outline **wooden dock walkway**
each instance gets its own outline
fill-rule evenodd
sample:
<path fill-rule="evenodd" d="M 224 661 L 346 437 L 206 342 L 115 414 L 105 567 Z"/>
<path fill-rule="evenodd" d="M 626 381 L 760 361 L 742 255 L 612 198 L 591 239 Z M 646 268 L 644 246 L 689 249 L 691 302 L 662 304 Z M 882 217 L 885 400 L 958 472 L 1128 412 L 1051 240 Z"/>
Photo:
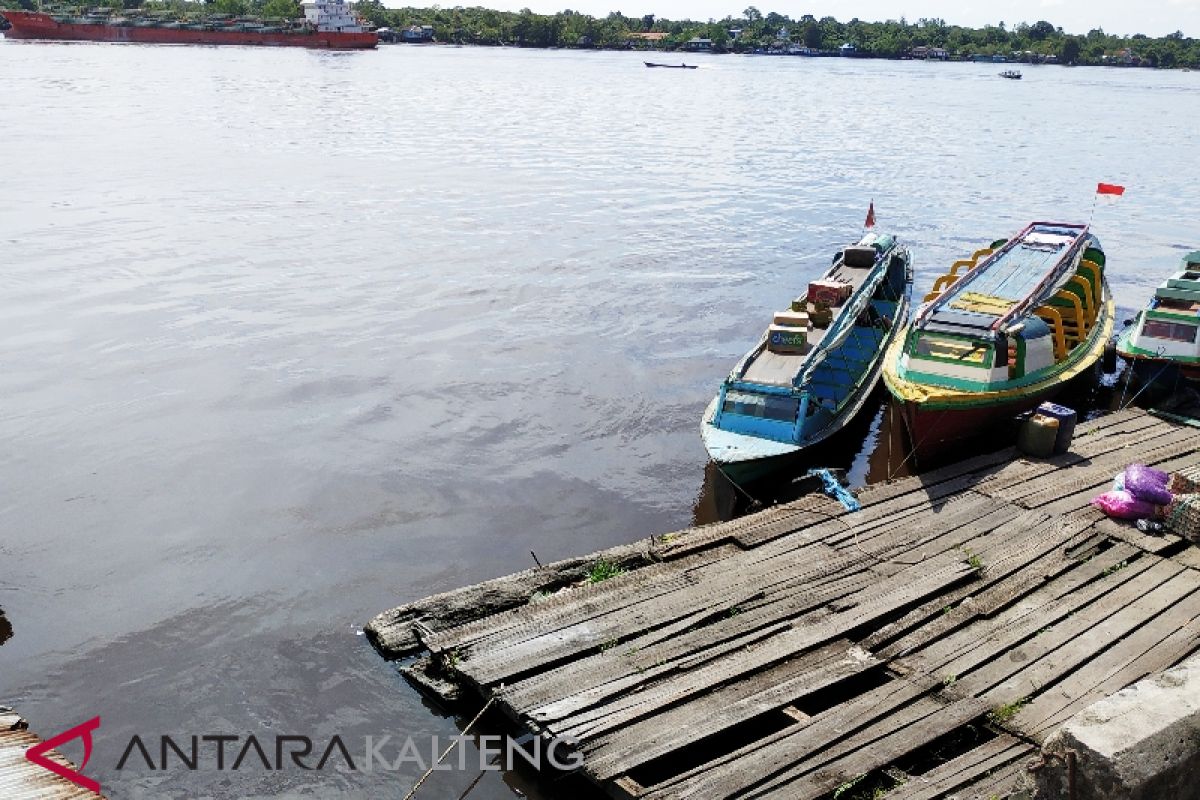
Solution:
<path fill-rule="evenodd" d="M 26 721 L 6 707 L 0 707 L 0 798 L 10 800 L 104 800 L 101 795 L 83 788 L 31 761 L 26 758 L 26 751 L 43 741 L 38 736 L 30 732 Z M 72 770 L 76 769 L 75 765 L 54 749 L 46 753 L 47 758 Z"/>
<path fill-rule="evenodd" d="M 464 622 L 462 608 L 440 619 L 438 597 L 381 614 L 366 630 L 387 657 L 411 650 L 414 635 L 429 656 L 419 667 L 497 705 L 525 731 L 577 741 L 586 779 L 619 798 L 821 798 L 884 789 L 888 800 L 958 797 L 1006 797 L 1048 733 L 1085 706 L 1200 650 L 1200 559 L 1194 546 L 1172 535 L 1150 536 L 1104 517 L 1088 504 L 1130 462 L 1171 470 L 1200 465 L 1200 429 L 1129 409 L 1079 426 L 1071 452 L 1042 461 L 1026 460 L 1011 450 L 985 455 L 924 475 L 869 487 L 859 494 L 863 509 L 852 513 L 827 497 L 813 496 L 748 517 L 653 539 L 645 567 Z M 505 586 L 530 589 L 550 567 L 478 587 L 501 597 Z"/>

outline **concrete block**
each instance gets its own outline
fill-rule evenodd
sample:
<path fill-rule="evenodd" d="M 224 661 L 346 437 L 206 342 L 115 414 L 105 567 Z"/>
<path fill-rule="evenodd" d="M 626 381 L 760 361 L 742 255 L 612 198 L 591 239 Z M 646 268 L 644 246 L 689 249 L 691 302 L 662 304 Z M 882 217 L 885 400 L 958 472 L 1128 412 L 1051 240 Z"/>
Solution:
<path fill-rule="evenodd" d="M 1145 679 L 1080 711 L 1044 742 L 1041 760 L 1030 765 L 1028 773 L 1036 800 L 1200 800 L 1200 698 L 1200 658 L 1194 658 L 1178 666 Z"/>

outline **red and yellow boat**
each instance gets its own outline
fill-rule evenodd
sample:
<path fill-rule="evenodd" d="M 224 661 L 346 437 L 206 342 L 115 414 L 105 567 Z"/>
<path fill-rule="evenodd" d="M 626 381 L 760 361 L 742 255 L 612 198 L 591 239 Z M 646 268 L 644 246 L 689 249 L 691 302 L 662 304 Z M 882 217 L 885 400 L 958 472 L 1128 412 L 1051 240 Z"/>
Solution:
<path fill-rule="evenodd" d="M 1101 359 L 1113 329 L 1115 306 L 1105 278 L 1105 257 L 1099 242 L 1086 225 L 1035 221 L 1010 240 L 1000 240 L 958 262 L 937 281 L 903 337 L 898 337 L 884 360 L 883 376 L 886 386 L 900 405 L 917 461 L 936 459 L 964 442 L 996 428 L 1058 394 L 1072 379 L 1089 373 Z"/>
<path fill-rule="evenodd" d="M 377 46 L 378 36 L 353 14 L 352 7 L 342 0 L 310 0 L 303 4 L 305 19 L 272 24 L 261 20 L 212 16 L 196 19 L 172 19 L 153 16 L 113 13 L 73 15 L 20 10 L 0 10 L 11 26 L 3 35 L 11 39 L 115 42 L 165 44 L 283 46 L 329 49 L 369 49 Z"/>

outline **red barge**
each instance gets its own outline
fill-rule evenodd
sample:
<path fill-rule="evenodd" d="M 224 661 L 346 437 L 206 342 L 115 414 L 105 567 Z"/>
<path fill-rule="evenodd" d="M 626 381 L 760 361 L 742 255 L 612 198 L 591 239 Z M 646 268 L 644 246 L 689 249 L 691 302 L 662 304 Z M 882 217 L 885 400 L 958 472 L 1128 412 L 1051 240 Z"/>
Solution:
<path fill-rule="evenodd" d="M 310 0 L 303 4 L 305 20 L 274 25 L 257 20 L 212 18 L 193 20 L 176 19 L 170 20 L 138 16 L 100 15 L 74 16 L 22 10 L 0 10 L 12 27 L 3 33 L 7 38 L 20 39 L 171 44 L 283 46 L 327 49 L 369 49 L 377 46 L 378 36 L 353 15 L 351 7 L 342 0 Z"/>

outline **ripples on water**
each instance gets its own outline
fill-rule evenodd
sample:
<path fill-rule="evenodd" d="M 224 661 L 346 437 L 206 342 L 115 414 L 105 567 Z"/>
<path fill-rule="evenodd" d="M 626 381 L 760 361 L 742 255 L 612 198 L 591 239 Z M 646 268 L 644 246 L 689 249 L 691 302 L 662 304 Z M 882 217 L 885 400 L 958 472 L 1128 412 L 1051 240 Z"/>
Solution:
<path fill-rule="evenodd" d="M 1036 218 L 1087 219 L 1097 180 L 1128 185 L 1123 204 L 1095 212 L 1120 303 L 1135 308 L 1196 239 L 1197 163 L 1193 156 L 1200 84 L 1197 74 L 1030 67 L 1023 82 L 1000 81 L 990 65 L 723 57 L 702 59 L 699 71 L 645 70 L 636 54 L 393 47 L 360 54 L 205 48 L 4 43 L 0 215 L 4 260 L 0 321 L 0 428 L 5 609 L 17 632 L 0 653 L 0 695 L 50 732 L 100 712 L 110 744 L 137 732 L 451 733 L 354 634 L 369 615 L 399 602 L 528 566 L 531 549 L 545 562 L 688 524 L 705 476 L 697 419 L 723 374 L 760 334 L 764 321 L 856 234 L 872 198 L 881 224 L 914 247 L 919 293 L 955 258 Z M 164 783 L 104 771 L 117 757 L 97 744 L 100 779 L 124 796 L 207 793 L 228 798 L 302 785 L 331 797 L 408 784 L 412 776 L 170 775 Z M 507 797 L 506 784 L 489 778 L 476 796 Z"/>

